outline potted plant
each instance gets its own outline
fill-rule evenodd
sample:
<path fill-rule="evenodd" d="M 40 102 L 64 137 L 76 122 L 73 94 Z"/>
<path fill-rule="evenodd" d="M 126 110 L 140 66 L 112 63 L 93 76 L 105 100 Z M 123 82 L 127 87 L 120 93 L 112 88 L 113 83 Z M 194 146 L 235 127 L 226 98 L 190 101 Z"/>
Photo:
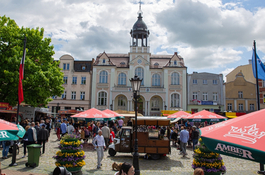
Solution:
<path fill-rule="evenodd" d="M 60 151 L 57 151 L 55 156 L 52 158 L 56 159 L 55 165 L 58 166 L 62 166 L 66 167 L 67 170 L 71 172 L 75 172 L 80 171 L 85 164 L 84 158 L 85 160 L 85 154 L 83 150 L 82 151 L 83 147 L 80 141 L 79 140 L 79 136 L 78 136 L 71 134 L 66 134 L 66 135 L 62 137 L 59 147 Z"/>
<path fill-rule="evenodd" d="M 202 168 L 204 170 L 204 174 L 207 175 L 218 175 L 223 174 L 226 172 L 226 168 L 222 159 L 222 158 L 219 153 L 216 153 L 211 151 L 206 147 L 201 138 L 199 140 L 199 145 L 197 145 L 195 151 L 194 149 L 192 168 L 194 169 L 198 168 Z"/>

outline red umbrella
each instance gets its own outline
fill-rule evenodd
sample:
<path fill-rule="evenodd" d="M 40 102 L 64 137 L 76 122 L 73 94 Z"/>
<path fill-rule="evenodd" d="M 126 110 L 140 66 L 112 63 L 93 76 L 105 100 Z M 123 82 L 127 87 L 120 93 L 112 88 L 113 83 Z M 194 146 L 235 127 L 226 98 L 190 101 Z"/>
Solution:
<path fill-rule="evenodd" d="M 192 115 L 184 111 L 179 111 L 175 113 L 168 116 L 167 118 L 180 118 L 184 119 Z"/>
<path fill-rule="evenodd" d="M 207 121 L 216 122 L 226 120 L 227 118 L 214 113 L 210 112 L 206 110 L 203 110 L 194 114 L 189 117 L 185 118 L 186 119 L 190 121 L 197 122 Z"/>
<path fill-rule="evenodd" d="M 219 123 L 205 127 L 200 129 L 202 139 L 206 146 L 211 150 L 219 153 L 254 161 L 262 163 L 265 163 L 265 145 L 264 147 L 265 139 L 265 122 L 264 118 L 265 114 L 265 109 L 257 111 L 232 119 Z"/>
<path fill-rule="evenodd" d="M 88 120 L 108 120 L 113 119 L 111 118 L 113 117 L 108 114 L 95 108 L 91 108 L 91 109 L 85 111 L 71 116 L 73 118 L 82 118 Z"/>
<path fill-rule="evenodd" d="M 102 111 L 108 114 L 112 117 L 121 117 L 122 115 L 115 112 L 109 109 L 105 109 L 107 110 Z"/>

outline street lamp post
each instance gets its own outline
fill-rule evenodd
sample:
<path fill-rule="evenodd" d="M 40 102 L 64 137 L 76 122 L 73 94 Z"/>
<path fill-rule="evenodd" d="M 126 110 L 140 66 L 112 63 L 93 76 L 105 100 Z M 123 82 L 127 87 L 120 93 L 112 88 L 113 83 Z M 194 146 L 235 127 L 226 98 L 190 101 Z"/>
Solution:
<path fill-rule="evenodd" d="M 165 110 L 167 110 L 167 105 L 164 106 Z"/>
<path fill-rule="evenodd" d="M 139 162 L 138 144 L 137 131 L 138 127 L 137 126 L 137 99 L 139 98 L 138 93 L 140 91 L 140 87 L 142 80 L 136 74 L 133 79 L 132 77 L 130 80 L 132 86 L 134 102 L 135 114 L 135 124 L 134 128 L 135 136 L 135 140 L 134 145 L 135 143 L 133 158 L 133 165 L 135 169 L 135 175 L 140 175 Z"/>

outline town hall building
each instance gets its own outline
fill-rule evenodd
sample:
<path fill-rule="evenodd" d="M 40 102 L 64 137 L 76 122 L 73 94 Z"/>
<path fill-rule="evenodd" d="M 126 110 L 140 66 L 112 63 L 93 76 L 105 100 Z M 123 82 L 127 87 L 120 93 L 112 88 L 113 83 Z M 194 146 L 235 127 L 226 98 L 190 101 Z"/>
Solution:
<path fill-rule="evenodd" d="M 150 33 L 146 25 L 143 20 L 143 14 L 141 10 L 138 13 L 138 18 L 130 32 L 131 38 L 130 49 L 128 53 L 121 54 L 107 53 L 103 52 L 97 56 L 93 65 L 91 91 L 91 107 L 103 110 L 108 108 L 114 110 L 119 110 L 134 111 L 134 106 L 133 95 L 130 80 L 135 75 L 143 79 L 140 90 L 140 99 L 138 99 L 138 112 L 148 116 L 160 116 L 162 110 L 187 110 L 187 67 L 185 66 L 183 58 L 176 52 L 172 55 L 154 55 L 150 53 L 150 47 L 148 38 Z"/>

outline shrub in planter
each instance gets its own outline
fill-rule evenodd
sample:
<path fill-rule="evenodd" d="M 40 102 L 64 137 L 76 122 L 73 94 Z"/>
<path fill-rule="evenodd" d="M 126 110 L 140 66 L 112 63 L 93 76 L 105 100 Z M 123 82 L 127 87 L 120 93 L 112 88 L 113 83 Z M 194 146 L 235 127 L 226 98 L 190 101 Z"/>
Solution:
<path fill-rule="evenodd" d="M 61 139 L 59 149 L 61 150 L 56 152 L 56 156 L 52 157 L 55 159 L 56 159 L 55 165 L 58 166 L 65 166 L 68 171 L 73 172 L 80 171 L 85 164 L 84 158 L 85 160 L 85 154 L 83 150 L 83 145 L 82 147 L 80 140 L 79 142 L 79 137 L 72 134 L 67 134 Z"/>
<path fill-rule="evenodd" d="M 198 168 L 202 168 L 204 171 L 205 175 L 220 175 L 222 172 L 222 174 L 226 172 L 226 168 L 222 159 L 222 158 L 219 153 L 216 153 L 209 150 L 202 141 L 201 137 L 199 140 L 199 144 L 197 145 L 195 151 L 194 149 L 192 168 L 194 169 Z"/>

